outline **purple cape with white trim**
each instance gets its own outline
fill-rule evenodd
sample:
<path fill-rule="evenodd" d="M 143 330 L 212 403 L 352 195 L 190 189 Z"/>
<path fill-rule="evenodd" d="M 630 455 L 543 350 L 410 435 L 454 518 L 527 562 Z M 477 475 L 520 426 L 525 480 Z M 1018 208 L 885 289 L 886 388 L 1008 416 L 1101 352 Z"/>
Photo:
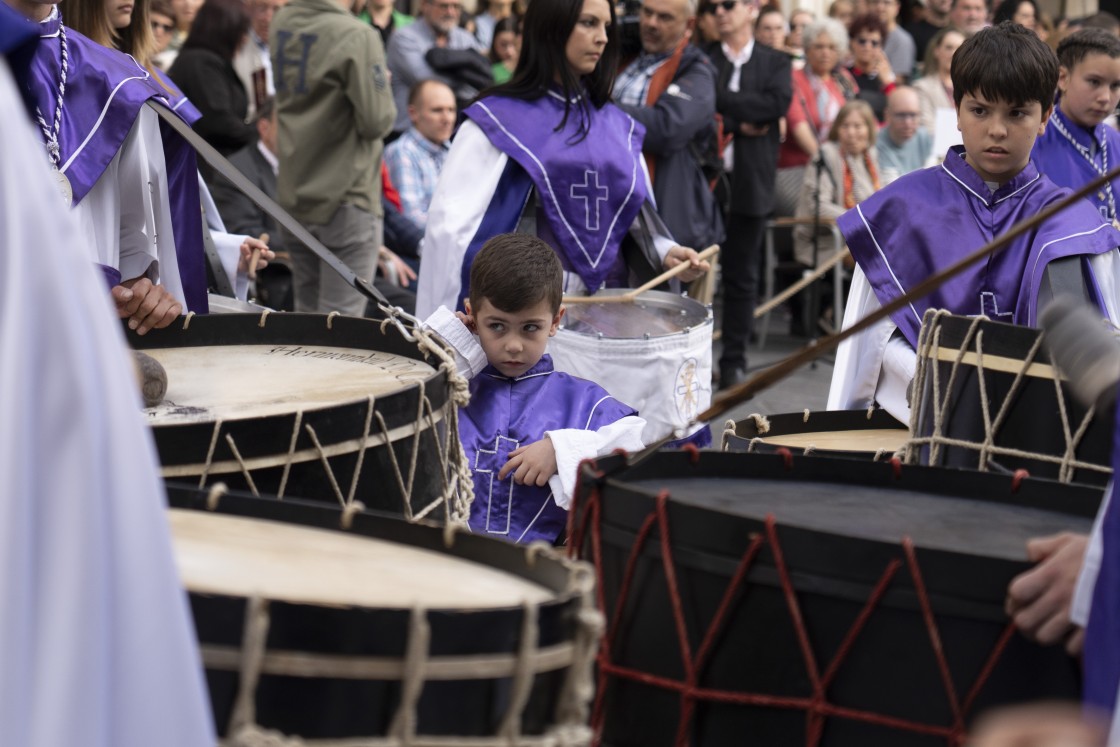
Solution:
<path fill-rule="evenodd" d="M 494 95 L 469 106 L 463 113 L 478 125 L 493 145 L 521 167 L 537 190 L 554 246 L 566 269 L 577 273 L 592 293 L 605 285 L 618 264 L 621 242 L 646 199 L 646 182 L 640 161 L 644 127 L 612 104 L 596 109 L 591 106 L 586 137 L 578 139 L 581 116 L 576 102 L 562 130 L 553 129 L 564 118 L 564 100 L 554 91 L 531 102 Z M 482 228 L 492 229 L 485 219 L 473 244 L 483 242 L 502 230 L 482 236 Z M 468 251 L 463 265 L 468 268 L 476 252 Z M 506 232 L 516 229 L 516 216 L 512 226 L 502 225 Z M 528 182 L 523 180 L 522 189 L 528 189 Z"/>
<path fill-rule="evenodd" d="M 567 511 L 556 504 L 549 486 L 516 485 L 510 475 L 500 482 L 497 475 L 508 460 L 510 451 L 540 440 L 547 431 L 563 429 L 596 430 L 637 412 L 613 398 L 598 384 L 554 370 L 550 356 L 545 355 L 528 372 L 516 379 L 506 378 L 490 365 L 470 381 L 470 404 L 462 410 L 459 425 L 460 439 L 472 470 L 475 495 L 469 523 L 473 532 L 525 543 L 535 540 L 556 541 L 566 525 Z"/>
<path fill-rule="evenodd" d="M 905 175 L 837 219 L 848 246 L 883 306 L 933 274 L 973 252 L 1018 223 L 1070 193 L 1039 174 L 1032 163 L 994 193 L 964 159 L 963 147 L 954 145 L 943 164 Z M 891 318 L 912 346 L 916 347 L 923 314 L 927 308 L 943 308 L 960 315 L 985 314 L 994 319 L 1034 327 L 1038 292 L 1047 263 L 1063 257 L 1102 254 L 1120 246 L 1120 232 L 1104 221 L 1092 204 L 1083 200 L 1042 223 L 984 261 L 975 264 L 930 294 L 891 314 Z M 1094 299 L 1103 309 L 1100 292 L 1085 261 L 1082 266 Z"/>
<path fill-rule="evenodd" d="M 166 92 L 129 55 L 99 45 L 67 26 L 68 71 L 59 138 L 60 168 L 71 184 L 74 205 L 86 196 L 107 168 L 130 132 L 143 105 L 153 99 L 175 109 Z M 207 311 L 206 282 L 195 151 L 169 127 L 160 122 L 178 267 L 188 308 L 199 313 Z M 54 121 L 61 65 L 58 15 L 40 24 L 42 39 L 31 66 L 30 92 L 47 122 Z M 189 124 L 193 106 L 176 108 Z"/>
<path fill-rule="evenodd" d="M 1092 594 L 1084 647 L 1085 655 L 1083 661 L 1084 701 L 1105 713 L 1114 713 L 1117 703 L 1117 694 L 1120 687 L 1120 494 L 1120 486 L 1114 476 L 1110 493 L 1100 527 L 1102 546 L 1100 564 Z M 1120 417 L 1116 417 L 1114 428 L 1112 463 L 1115 475 L 1120 472 Z"/>
<path fill-rule="evenodd" d="M 1074 140 L 1092 154 L 1092 164 L 1067 141 L 1064 135 L 1051 123 L 1042 135 L 1037 138 L 1031 157 L 1039 171 L 1057 185 L 1076 189 L 1106 173 L 1120 162 L 1120 132 L 1101 123 L 1095 127 L 1092 133 L 1071 121 L 1057 106 L 1052 116 L 1057 118 Z M 1106 220 L 1112 220 L 1107 190 L 1102 189 L 1091 194 L 1089 198 Z M 1120 177 L 1111 182 L 1114 203 L 1120 200 Z M 1107 152 L 1107 163 L 1104 157 Z"/>

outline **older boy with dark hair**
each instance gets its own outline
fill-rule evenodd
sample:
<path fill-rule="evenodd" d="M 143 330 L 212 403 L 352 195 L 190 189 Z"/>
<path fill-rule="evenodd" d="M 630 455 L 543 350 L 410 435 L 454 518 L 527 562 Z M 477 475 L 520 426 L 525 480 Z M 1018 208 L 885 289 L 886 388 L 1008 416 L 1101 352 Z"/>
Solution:
<path fill-rule="evenodd" d="M 911 288 L 1069 193 L 1041 175 L 1029 158 L 1036 139 L 1046 128 L 1060 69 L 1054 53 L 1031 32 L 1018 24 L 1005 23 L 979 32 L 964 43 L 953 58 L 952 79 L 963 146 L 953 146 L 942 165 L 907 174 L 839 218 L 838 223 L 858 264 L 844 317 L 847 326 Z M 1116 320 L 1120 269 L 1116 254 L 1120 233 L 1101 217 L 1090 203 L 1081 201 L 1018 238 L 986 261 L 976 264 L 925 298 L 918 299 L 839 348 L 828 404 L 830 409 L 863 408 L 876 402 L 904 422 L 910 421 L 906 390 L 915 368 L 915 353 L 923 312 L 929 308 L 944 308 L 956 314 L 978 315 L 1022 325 L 1036 325 L 1037 312 L 1057 288 L 1087 297 L 1110 319 Z"/>
<path fill-rule="evenodd" d="M 470 516 L 471 531 L 521 542 L 536 540 L 555 542 L 562 534 L 575 485 L 577 466 L 582 459 L 605 455 L 619 448 L 630 451 L 641 449 L 644 420 L 631 408 L 615 400 L 599 385 L 555 370 L 546 350 L 548 339 L 556 334 L 565 309 L 561 306 L 563 269 L 555 252 L 544 241 L 527 234 L 501 234 L 487 241 L 472 263 L 467 315 L 441 307 L 427 321 L 459 352 L 472 375 L 470 404 L 462 410 L 458 432 L 473 472 L 475 497 Z"/>
<path fill-rule="evenodd" d="M 1102 29 L 1082 29 L 1064 38 L 1057 48 L 1060 70 L 1058 82 L 1059 96 L 1045 133 L 1036 142 L 1032 157 L 1040 171 L 1058 185 L 1075 189 L 1108 172 L 1120 157 L 1120 134 L 1104 121 L 1114 113 L 1120 100 L 1120 38 Z M 1120 180 L 1115 180 L 1088 197 L 1109 222 L 1117 220 L 1116 202 L 1120 193 Z"/>

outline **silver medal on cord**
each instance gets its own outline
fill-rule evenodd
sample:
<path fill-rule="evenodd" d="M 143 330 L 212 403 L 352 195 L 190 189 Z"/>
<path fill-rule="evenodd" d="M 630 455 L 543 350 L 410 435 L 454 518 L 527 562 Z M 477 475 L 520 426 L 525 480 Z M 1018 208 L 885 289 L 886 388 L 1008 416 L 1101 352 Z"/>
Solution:
<path fill-rule="evenodd" d="M 59 34 L 61 55 L 61 66 L 55 112 L 52 125 L 48 126 L 40 109 L 36 106 L 36 117 L 45 141 L 48 157 L 51 163 L 56 186 L 69 208 L 73 202 L 73 192 L 68 179 L 60 167 L 60 150 L 59 139 L 63 107 L 63 101 L 68 73 L 68 50 L 66 34 L 66 27 L 62 24 L 60 18 Z"/>

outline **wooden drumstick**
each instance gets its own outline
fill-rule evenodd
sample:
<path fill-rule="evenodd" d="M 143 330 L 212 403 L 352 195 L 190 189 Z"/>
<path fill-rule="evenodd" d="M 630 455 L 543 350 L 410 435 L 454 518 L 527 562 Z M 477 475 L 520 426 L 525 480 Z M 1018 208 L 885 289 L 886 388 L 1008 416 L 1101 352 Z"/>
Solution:
<path fill-rule="evenodd" d="M 632 303 L 638 295 L 655 287 L 677 276 L 691 267 L 691 262 L 683 261 L 647 282 L 621 295 L 603 296 L 566 296 L 562 299 L 565 304 L 611 303 Z M 721 251 L 719 245 L 714 244 L 701 251 L 698 255 L 698 261 L 705 261 Z"/>
<path fill-rule="evenodd" d="M 260 258 L 261 250 L 258 248 L 253 248 L 249 264 L 248 275 L 249 279 L 256 280 L 257 274 L 257 268 Z M 260 242 L 267 244 L 270 237 L 268 233 L 262 233 L 259 238 Z"/>
<path fill-rule="evenodd" d="M 156 359 L 140 351 L 133 350 L 133 356 L 134 372 L 139 386 L 144 404 L 146 408 L 154 407 L 162 401 L 166 392 L 168 383 L 166 370 Z"/>

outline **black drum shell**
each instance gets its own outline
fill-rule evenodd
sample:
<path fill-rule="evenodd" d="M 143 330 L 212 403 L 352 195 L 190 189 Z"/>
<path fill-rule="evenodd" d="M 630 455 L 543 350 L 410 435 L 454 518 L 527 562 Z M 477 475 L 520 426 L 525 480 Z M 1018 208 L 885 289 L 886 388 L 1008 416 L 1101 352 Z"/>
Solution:
<path fill-rule="evenodd" d="M 760 432 L 757 422 L 752 418 L 735 421 L 733 430 L 724 430 L 722 442 L 722 451 L 757 453 L 774 453 L 780 449 L 787 448 L 794 454 L 811 454 L 820 456 L 843 457 L 862 459 L 888 459 L 894 454 L 894 450 L 882 451 L 878 449 L 836 448 L 815 446 L 811 450 L 804 447 L 786 447 L 779 443 L 772 443 L 765 440 L 785 436 L 820 432 L 841 437 L 845 433 L 855 433 L 872 430 L 895 430 L 904 438 L 907 432 L 905 424 L 900 423 L 884 410 L 876 409 L 869 414 L 866 410 L 827 410 L 804 413 L 786 413 L 765 416 L 770 428 L 764 433 Z"/>
<path fill-rule="evenodd" d="M 985 439 L 980 382 L 983 376 L 991 417 L 995 418 L 1013 386 L 1017 374 L 986 367 L 982 375 L 975 365 L 961 362 L 952 390 L 948 390 L 953 361 L 933 361 L 919 357 L 917 366 L 936 365 L 939 369 L 938 401 L 950 403 L 942 424 L 942 436 L 978 444 Z M 1007 416 L 994 436 L 994 445 L 1037 454 L 1060 456 L 1066 451 L 1061 414 L 1053 379 L 1026 375 L 1016 391 Z M 1038 329 L 990 321 L 979 321 L 977 329 L 983 333 L 983 355 L 1023 361 L 1041 333 Z M 1115 407 L 1111 406 L 1106 410 L 1097 412 L 1074 453 L 1079 460 L 1107 467 L 1111 464 L 1112 435 Z M 934 462 L 929 446 L 923 446 L 917 456 L 919 464 L 978 469 L 979 456 L 977 450 L 953 445 L 942 445 Z M 1060 466 L 1056 463 L 1022 456 L 999 454 L 991 457 L 987 468 L 1006 471 L 1025 469 L 1034 477 L 1058 479 Z M 938 316 L 941 349 L 960 350 L 976 320 L 958 316 Z M 915 437 L 928 437 L 934 432 L 935 420 L 932 404 L 933 377 L 927 374 L 925 391 L 915 392 L 913 401 L 918 403 Z M 1075 432 L 1087 412 L 1063 382 L 1062 388 L 1068 421 Z M 1071 481 L 1103 486 L 1108 482 L 1110 473 L 1087 469 L 1077 469 Z M 1033 361 L 1050 366 L 1049 354 L 1044 343 Z"/>
<path fill-rule="evenodd" d="M 572 512 L 572 543 L 580 557 L 595 562 L 609 629 L 619 625 L 611 663 L 677 681 L 685 676 L 661 555 L 659 530 L 655 528 L 640 554 L 619 623 L 617 616 L 623 574 L 640 527 L 654 511 L 658 489 L 667 489 L 670 542 L 693 657 L 751 538 L 766 535 L 765 522 L 672 499 L 673 486 L 685 481 L 713 481 L 712 492 L 750 489 L 753 480 L 787 483 L 791 492 L 810 482 L 855 491 L 885 489 L 937 494 L 1034 508 L 1061 509 L 1080 526 L 1087 526 L 1100 501 L 1100 491 L 1088 487 L 1025 479 L 1013 493 L 1011 478 L 1000 475 L 825 458 L 702 452 L 698 458 L 685 453 L 664 453 L 630 468 L 620 456 L 598 461 L 600 480 L 585 471 Z M 952 714 L 901 546 L 777 523 L 776 530 L 819 669 L 823 673 L 891 560 L 903 563 L 826 694 L 830 703 L 942 727 L 952 726 Z M 769 544 L 765 544 L 747 576 L 697 683 L 704 688 L 808 698 L 812 691 Z M 959 698 L 963 699 L 1009 621 L 1002 608 L 1009 580 L 1030 566 L 1022 561 L 973 556 L 918 545 L 915 551 Z M 1042 648 L 1015 633 L 968 715 L 998 704 L 1054 697 L 1077 698 L 1081 682 L 1076 664 L 1060 647 Z M 674 745 L 680 720 L 681 698 L 677 692 L 612 676 L 604 678 L 602 744 L 623 747 Z M 806 712 L 792 708 L 698 702 L 686 736 L 693 747 L 741 744 L 789 745 L 806 743 Z M 825 718 L 821 745 L 944 746 L 945 736 L 927 736 L 836 716 Z M 596 543 L 592 505 L 600 513 L 601 533 Z"/>
<path fill-rule="evenodd" d="M 310 740 L 385 735 L 401 698 L 400 680 L 309 678 L 266 674 L 262 674 L 255 698 L 256 721 L 264 728 Z M 554 592 L 554 598 L 538 607 L 538 646 L 542 648 L 573 640 L 581 602 L 572 587 L 569 569 L 557 560 L 541 557 L 528 562 L 525 547 L 458 532 L 451 548 L 445 547 L 442 529 L 430 524 L 405 522 L 398 517 L 366 512 L 355 515 L 347 532 L 421 548 L 474 561 L 538 583 Z M 269 606 L 270 622 L 266 650 L 349 656 L 403 658 L 408 637 L 410 610 L 319 606 L 272 601 Z M 494 735 L 509 706 L 510 682 L 509 678 L 426 682 L 417 710 L 417 735 L 469 737 Z M 429 657 L 518 653 L 524 612 L 523 608 L 496 608 L 487 610 L 429 609 L 423 614 L 431 629 Z M 217 509 L 221 514 L 339 530 L 341 511 L 315 503 L 234 493 L 221 496 Z M 241 648 L 247 599 L 190 592 L 190 604 L 200 645 Z M 522 734 L 539 735 L 555 722 L 557 702 L 568 668 L 537 673 L 521 722 Z M 207 667 L 206 678 L 219 735 L 224 737 L 239 689 L 238 672 Z M 170 507 L 207 511 L 207 491 L 168 482 Z"/>
<path fill-rule="evenodd" d="M 257 314 L 229 314 L 194 316 L 186 327 L 179 323 L 138 336 L 125 328 L 130 346 L 139 350 L 201 346 L 274 345 L 329 346 L 383 352 L 426 362 L 438 369 L 419 385 L 411 385 L 375 398 L 375 409 L 385 419 L 387 428 L 413 431 L 419 422 L 424 428 L 418 447 L 411 435 L 367 447 L 362 463 L 362 470 L 355 496 L 369 508 L 406 515 L 410 460 L 416 452 L 417 464 L 410 493 L 412 513 L 416 513 L 444 493 L 446 481 L 440 454 L 432 439 L 434 434 L 442 445 L 446 437 L 447 421 L 437 420 L 434 433 L 428 432 L 420 395 L 427 398 L 436 416 L 449 403 L 450 385 L 437 360 L 426 356 L 391 323 L 383 331 L 379 321 L 342 316 L 328 320 L 324 315 L 272 313 L 263 318 Z M 215 441 L 215 422 L 153 424 L 153 434 L 165 478 L 180 481 L 202 478 L 211 443 L 215 444 L 211 462 L 231 464 L 237 461 L 225 437 L 231 435 L 242 459 L 248 462 L 260 457 L 282 459 L 289 451 L 297 417 L 296 408 L 287 413 L 225 420 Z M 307 452 L 316 448 L 306 428 L 311 427 L 322 445 L 357 441 L 365 436 L 368 402 L 359 401 L 324 407 L 302 408 L 295 451 Z M 328 472 L 318 457 L 293 463 L 285 481 L 284 495 L 338 503 Z M 348 495 L 359 455 L 357 446 L 329 458 L 330 469 L 344 497 Z M 260 494 L 277 494 L 284 478 L 282 465 L 250 470 L 255 489 Z M 240 470 L 208 473 L 205 484 L 224 482 L 232 489 L 252 489 Z M 429 516 L 441 521 L 445 514 L 441 505 Z M 401 491 L 395 471 L 399 469 L 407 491 Z M 374 419 L 371 433 L 380 434 L 380 424 Z M 396 456 L 396 469 L 389 450 Z"/>

